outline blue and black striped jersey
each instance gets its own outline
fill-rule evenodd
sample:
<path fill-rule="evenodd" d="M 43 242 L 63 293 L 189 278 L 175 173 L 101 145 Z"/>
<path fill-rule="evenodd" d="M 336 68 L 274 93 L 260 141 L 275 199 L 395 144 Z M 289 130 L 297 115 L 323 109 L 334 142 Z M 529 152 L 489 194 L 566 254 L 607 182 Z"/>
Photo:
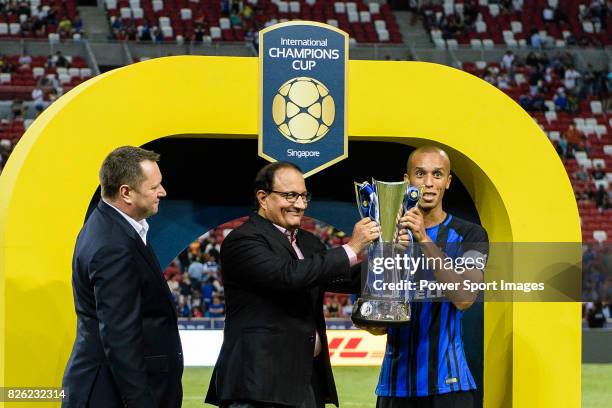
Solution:
<path fill-rule="evenodd" d="M 463 312 L 457 309 L 450 301 L 436 301 L 411 302 L 411 323 L 403 328 L 388 328 L 387 346 L 376 392 L 377 396 L 390 397 L 419 397 L 458 391 L 474 390 L 477 386 L 467 364 L 463 346 L 461 322 Z M 449 258 L 457 259 L 468 251 L 488 255 L 488 239 L 486 231 L 480 226 L 455 217 L 449 214 L 442 223 L 426 230 L 429 237 L 442 249 Z"/>

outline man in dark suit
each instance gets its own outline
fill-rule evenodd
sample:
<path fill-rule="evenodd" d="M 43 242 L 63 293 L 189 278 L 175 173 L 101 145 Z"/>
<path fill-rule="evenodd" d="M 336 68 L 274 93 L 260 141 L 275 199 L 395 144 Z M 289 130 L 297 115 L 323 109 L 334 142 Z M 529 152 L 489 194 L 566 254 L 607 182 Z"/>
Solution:
<path fill-rule="evenodd" d="M 170 293 L 157 259 L 147 239 L 148 224 L 145 219 L 157 213 L 159 200 L 167 194 L 161 184 L 162 177 L 157 163 L 159 154 L 135 147 L 125 146 L 115 150 L 104 160 L 100 172 L 102 199 L 89 217 L 78 236 L 74 253 L 72 281 L 77 319 L 77 335 L 64 375 L 63 386 L 68 396 L 62 407 L 124 407 L 161 408 L 180 407 L 182 402 L 181 376 L 183 369 L 183 359 L 175 312 Z"/>
<path fill-rule="evenodd" d="M 302 217 L 310 197 L 301 171 L 297 166 L 286 162 L 278 162 L 267 165 L 258 172 L 254 185 L 258 209 L 247 222 L 230 233 L 221 246 L 221 260 L 226 300 L 226 315 L 223 345 L 211 379 L 206 402 L 232 408 L 283 406 L 312 408 L 323 407 L 325 403 L 338 403 L 329 357 L 322 306 L 324 290 L 358 292 L 360 285 L 360 270 L 356 255 L 378 236 L 378 227 L 368 217 L 356 223 L 350 242 L 342 247 L 329 250 L 311 233 L 299 229 Z"/>

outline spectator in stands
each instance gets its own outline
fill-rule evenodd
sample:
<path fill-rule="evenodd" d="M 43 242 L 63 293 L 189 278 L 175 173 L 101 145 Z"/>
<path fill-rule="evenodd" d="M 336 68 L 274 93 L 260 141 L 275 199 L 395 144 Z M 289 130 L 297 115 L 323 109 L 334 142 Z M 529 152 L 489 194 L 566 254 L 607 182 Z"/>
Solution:
<path fill-rule="evenodd" d="M 208 276 L 216 278 L 218 277 L 219 268 L 219 264 L 217 262 L 217 257 L 216 250 L 211 250 L 210 254 L 204 254 L 208 259 L 203 266 L 203 272 Z"/>
<path fill-rule="evenodd" d="M 204 36 L 205 32 L 202 24 L 197 24 L 194 31 L 193 40 L 194 41 L 198 43 L 202 43 L 203 41 Z"/>
<path fill-rule="evenodd" d="M 57 27 L 57 31 L 59 35 L 63 38 L 68 38 L 72 37 L 72 31 L 73 33 L 72 24 L 72 20 L 71 22 L 68 16 L 63 16 L 59 23 Z"/>
<path fill-rule="evenodd" d="M 115 38 L 119 39 L 120 38 L 123 27 L 121 20 L 115 16 L 111 16 L 110 18 L 112 35 L 111 39 Z"/>
<path fill-rule="evenodd" d="M 175 304 L 175 307 L 178 303 L 180 295 L 180 282 L 181 276 L 180 274 L 176 274 L 169 280 L 167 282 Z"/>
<path fill-rule="evenodd" d="M 34 102 L 34 106 L 38 113 L 42 112 L 44 110 L 45 106 L 44 97 L 44 93 L 41 87 L 39 81 L 39 85 L 38 85 L 33 89 L 31 94 L 33 102 Z"/>
<path fill-rule="evenodd" d="M 69 68 L 70 68 L 70 63 L 67 58 L 63 55 L 61 51 L 57 50 L 53 59 L 56 67 Z"/>
<path fill-rule="evenodd" d="M 568 150 L 567 152 L 569 157 L 573 156 L 575 151 L 582 147 L 584 139 L 584 135 L 574 124 L 570 124 L 567 130 L 564 135 L 567 140 L 568 144 Z"/>
<path fill-rule="evenodd" d="M 557 110 L 563 111 L 567 111 L 568 109 L 568 99 L 566 95 L 563 87 L 559 87 L 555 95 L 554 99 L 554 103 Z"/>
<path fill-rule="evenodd" d="M 606 322 L 606 319 L 603 312 L 603 306 L 601 301 L 597 301 L 593 303 L 593 308 L 588 311 L 587 319 L 589 328 L 603 328 Z"/>
<path fill-rule="evenodd" d="M 593 179 L 596 180 L 603 180 L 606 176 L 606 174 L 604 170 L 601 165 L 602 164 L 597 164 L 591 175 L 592 175 Z"/>
<path fill-rule="evenodd" d="M 609 198 L 608 193 L 603 185 L 600 184 L 596 191 L 595 196 L 595 202 L 598 209 L 603 210 L 609 208 L 610 208 L 610 202 Z"/>
<path fill-rule="evenodd" d="M 147 41 L 147 42 L 152 40 L 150 26 L 148 20 L 145 20 L 143 24 L 141 29 L 139 30 L 138 39 L 140 41 Z"/>
<path fill-rule="evenodd" d="M 177 264 L 178 263 L 176 259 L 175 258 L 168 266 L 164 271 L 164 278 L 167 280 L 173 279 L 176 274 L 180 275 L 180 270 Z"/>
<path fill-rule="evenodd" d="M 219 257 L 220 249 L 220 245 L 217 238 L 216 234 L 212 233 L 207 237 L 206 241 L 207 243 L 204 249 L 204 253 L 207 254 L 211 254 L 211 253 L 217 258 Z"/>
<path fill-rule="evenodd" d="M 336 318 L 340 317 L 340 312 L 341 306 L 336 295 L 334 295 L 331 300 L 327 305 L 327 309 L 325 315 L 325 317 Z"/>
<path fill-rule="evenodd" d="M 502 90 L 506 90 L 511 88 L 510 81 L 510 79 L 508 75 L 504 73 L 504 74 L 499 75 L 497 78 L 497 87 Z"/>
<path fill-rule="evenodd" d="M 576 180 L 584 182 L 588 181 L 589 177 L 589 175 L 584 166 L 582 165 L 580 165 L 578 169 L 575 173 L 574 176 L 576 179 Z"/>
<path fill-rule="evenodd" d="M 79 12 L 77 11 L 72 21 L 73 31 L 75 33 L 77 33 L 82 34 L 83 26 L 83 22 Z"/>
<path fill-rule="evenodd" d="M 208 316 L 211 318 L 220 318 L 224 316 L 225 312 L 225 306 L 221 299 L 222 298 L 218 295 L 214 295 L 212 303 L 208 309 Z"/>
<path fill-rule="evenodd" d="M 538 93 L 532 97 L 531 100 L 531 110 L 534 111 L 542 112 L 546 110 L 545 102 L 545 98 L 544 97 L 541 93 Z"/>
<path fill-rule="evenodd" d="M 207 309 L 212 303 L 213 295 L 216 291 L 215 284 L 214 286 L 215 278 L 213 277 L 208 277 L 205 283 L 202 287 L 202 299 Z"/>
<path fill-rule="evenodd" d="M 479 6 L 477 0 L 469 0 L 464 3 L 464 13 L 463 11 L 465 25 L 469 27 L 473 27 L 478 18 L 479 10 Z"/>
<path fill-rule="evenodd" d="M 232 28 L 236 27 L 240 27 L 242 26 L 242 22 L 241 17 L 238 11 L 234 10 L 233 10 L 230 15 L 229 18 L 230 20 L 230 24 Z"/>
<path fill-rule="evenodd" d="M 188 273 L 184 273 L 182 276 L 180 284 L 179 283 L 180 288 L 179 305 L 187 304 L 191 304 L 192 288 L 191 280 Z"/>
<path fill-rule="evenodd" d="M 32 61 L 32 57 L 26 54 L 22 54 L 19 58 L 19 60 L 20 68 L 24 68 L 29 69 L 31 68 Z"/>
<path fill-rule="evenodd" d="M 549 5 L 547 4 L 544 8 L 542 12 L 542 18 L 545 23 L 550 23 L 554 21 L 554 12 L 553 8 Z"/>
<path fill-rule="evenodd" d="M 560 134 L 559 147 L 562 160 L 563 159 L 569 158 L 568 155 L 568 142 L 564 134 Z"/>
<path fill-rule="evenodd" d="M 563 81 L 566 91 L 572 93 L 576 93 L 577 89 L 576 90 L 577 80 L 582 76 L 573 66 L 569 66 L 566 70 L 564 76 L 564 81 Z"/>
<path fill-rule="evenodd" d="M 542 47 L 542 38 L 539 33 L 539 31 L 535 28 L 533 28 L 530 33 L 529 39 L 529 43 L 533 48 L 537 49 L 541 49 Z"/>
<path fill-rule="evenodd" d="M 0 55 L 0 72 L 3 73 L 11 73 L 15 71 L 15 68 L 11 61 L 5 56 L 1 54 Z"/>
<path fill-rule="evenodd" d="M 22 100 L 17 99 L 12 102 L 11 107 L 12 120 L 23 120 L 25 115 L 26 110 L 26 106 L 24 105 Z"/>
<path fill-rule="evenodd" d="M 502 58 L 500 65 L 502 69 L 503 69 L 509 72 L 512 72 L 514 67 L 515 56 L 513 52 L 511 50 L 507 50 Z"/>
<path fill-rule="evenodd" d="M 5 139 L 1 139 L 3 140 L 0 140 L 0 173 L 4 166 L 4 165 L 8 159 L 12 150 L 13 146 L 10 140 Z"/>
<path fill-rule="evenodd" d="M 192 281 L 200 281 L 202 278 L 204 270 L 204 267 L 201 261 L 201 259 L 199 256 L 189 265 L 188 270 L 188 274 Z"/>

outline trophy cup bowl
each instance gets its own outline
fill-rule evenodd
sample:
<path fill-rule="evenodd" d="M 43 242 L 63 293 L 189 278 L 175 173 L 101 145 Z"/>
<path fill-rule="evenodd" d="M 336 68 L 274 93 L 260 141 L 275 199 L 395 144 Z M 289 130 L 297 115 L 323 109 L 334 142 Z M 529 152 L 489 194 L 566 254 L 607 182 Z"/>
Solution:
<path fill-rule="evenodd" d="M 357 203 L 362 218 L 369 217 L 378 223 L 380 234 L 378 241 L 371 243 L 366 250 L 368 257 L 367 268 L 362 267 L 362 291 L 353 308 L 352 319 L 357 326 L 384 326 L 391 327 L 404 325 L 410 322 L 409 285 L 411 274 L 405 263 L 397 260 L 411 253 L 412 248 L 407 248 L 398 243 L 399 221 L 404 212 L 417 204 L 421 196 L 421 191 L 405 182 L 383 182 L 372 179 L 372 185 L 367 182 L 355 184 Z"/>

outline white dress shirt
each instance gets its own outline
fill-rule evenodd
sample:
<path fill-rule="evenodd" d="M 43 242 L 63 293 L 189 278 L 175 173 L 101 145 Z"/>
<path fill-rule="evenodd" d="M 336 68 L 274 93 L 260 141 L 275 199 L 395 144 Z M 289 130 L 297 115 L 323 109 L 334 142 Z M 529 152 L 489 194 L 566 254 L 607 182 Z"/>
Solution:
<path fill-rule="evenodd" d="M 104 199 L 103 200 L 104 202 L 114 209 L 125 219 L 126 219 L 139 235 L 145 245 L 147 244 L 146 237 L 149 227 L 148 223 L 147 223 L 146 219 L 142 219 L 141 221 L 137 221 L 132 218 Z"/>

